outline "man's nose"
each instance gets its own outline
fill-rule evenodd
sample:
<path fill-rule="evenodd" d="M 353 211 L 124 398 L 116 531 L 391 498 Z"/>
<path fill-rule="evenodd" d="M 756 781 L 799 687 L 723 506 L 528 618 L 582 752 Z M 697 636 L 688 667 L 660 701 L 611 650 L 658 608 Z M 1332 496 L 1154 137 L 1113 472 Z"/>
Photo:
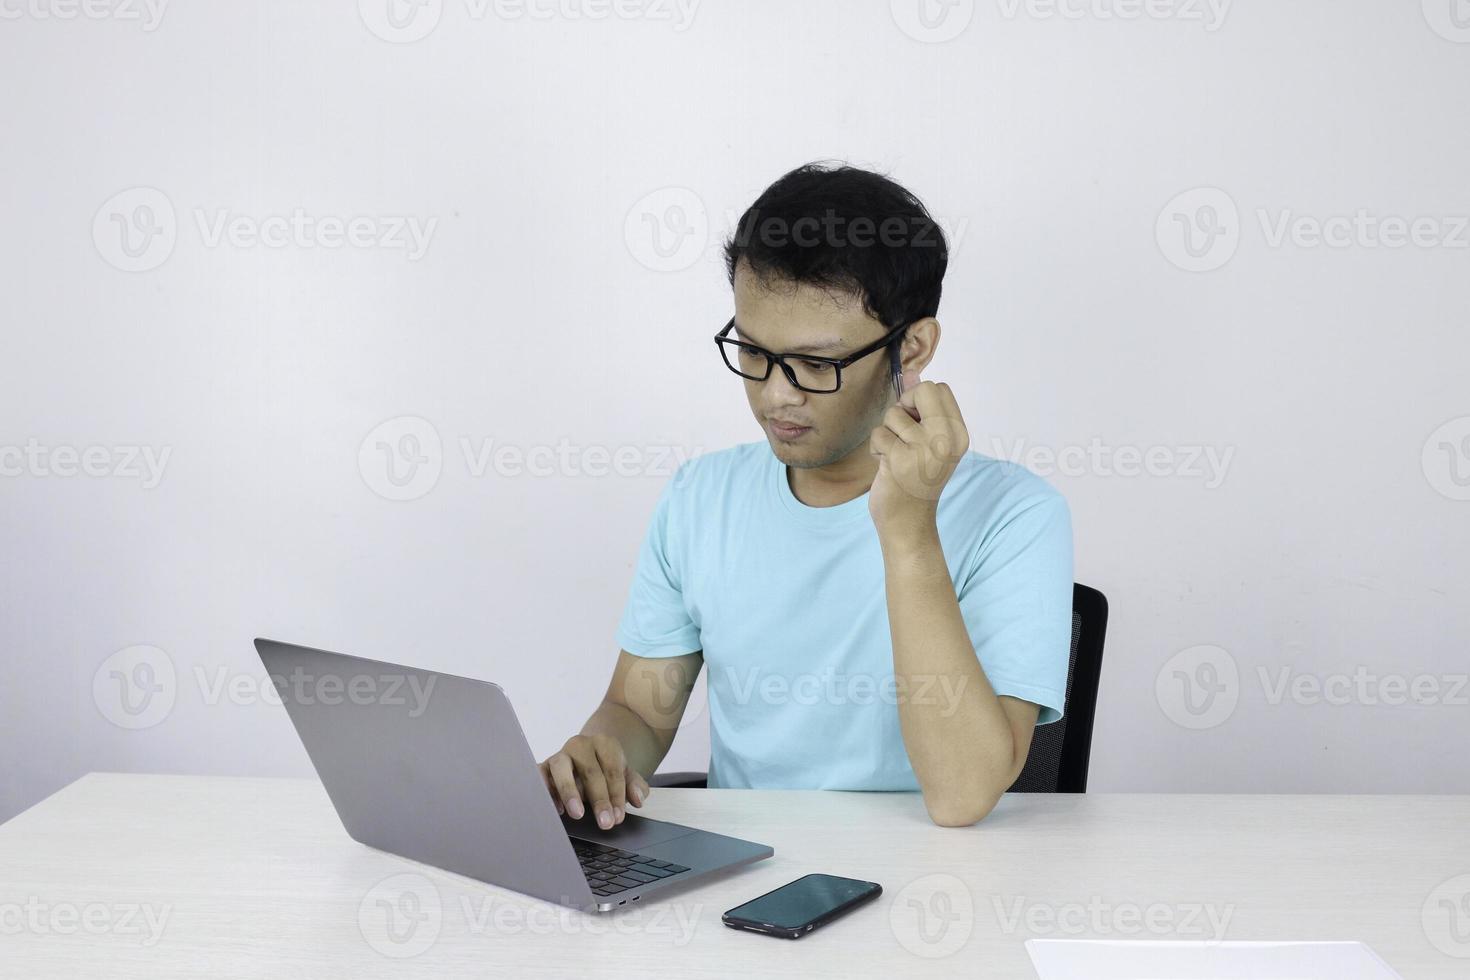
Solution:
<path fill-rule="evenodd" d="M 770 403 L 780 405 L 789 405 L 802 403 L 806 393 L 795 387 L 785 373 L 780 364 L 773 363 L 768 377 L 762 382 L 764 399 Z"/>

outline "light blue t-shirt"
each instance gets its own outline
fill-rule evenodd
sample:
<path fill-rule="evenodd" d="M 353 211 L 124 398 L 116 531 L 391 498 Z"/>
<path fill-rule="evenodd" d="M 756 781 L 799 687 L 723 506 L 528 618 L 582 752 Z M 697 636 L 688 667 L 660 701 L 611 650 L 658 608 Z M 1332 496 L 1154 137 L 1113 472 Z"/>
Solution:
<path fill-rule="evenodd" d="M 642 542 L 630 594 L 615 637 L 622 648 L 641 657 L 669 657 L 702 650 L 708 676 L 712 787 L 917 790 L 900 732 L 898 703 L 905 696 L 951 707 L 962 692 L 938 683 L 901 690 L 895 683 L 882 554 L 865 494 L 833 507 L 812 507 L 794 497 L 783 464 L 763 439 L 685 461 L 664 488 Z M 1061 493 L 1023 467 L 969 451 L 956 467 L 939 500 L 936 523 L 965 624 L 987 678 L 996 692 L 1040 704 L 1039 725 L 1061 718 L 1069 659 L 1073 580 L 1070 512 Z"/>

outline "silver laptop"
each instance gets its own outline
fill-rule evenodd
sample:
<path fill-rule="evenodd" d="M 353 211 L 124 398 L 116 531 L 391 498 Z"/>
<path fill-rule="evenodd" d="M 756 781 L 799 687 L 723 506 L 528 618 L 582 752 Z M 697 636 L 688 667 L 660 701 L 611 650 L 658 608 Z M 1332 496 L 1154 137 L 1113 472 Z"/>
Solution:
<path fill-rule="evenodd" d="M 348 835 L 363 844 L 581 911 L 608 911 L 669 892 L 723 870 L 772 856 L 772 847 L 628 813 L 623 823 L 604 832 L 589 813 L 581 821 L 558 815 L 509 700 L 497 684 L 258 638 L 254 643 Z"/>

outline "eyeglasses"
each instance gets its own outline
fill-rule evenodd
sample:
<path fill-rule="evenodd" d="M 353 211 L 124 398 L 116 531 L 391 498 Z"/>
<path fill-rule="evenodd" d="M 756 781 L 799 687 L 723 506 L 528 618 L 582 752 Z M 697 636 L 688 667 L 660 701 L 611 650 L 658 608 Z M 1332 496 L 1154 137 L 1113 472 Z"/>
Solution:
<path fill-rule="evenodd" d="M 733 317 L 714 337 L 726 366 L 734 373 L 750 380 L 763 381 L 769 377 L 772 363 L 777 363 L 793 386 L 801 390 L 813 393 L 832 393 L 841 386 L 841 369 L 897 341 L 908 327 L 901 326 L 869 345 L 840 358 L 829 358 L 805 354 L 777 354 L 755 345 L 732 339 L 726 336 L 736 325 Z"/>

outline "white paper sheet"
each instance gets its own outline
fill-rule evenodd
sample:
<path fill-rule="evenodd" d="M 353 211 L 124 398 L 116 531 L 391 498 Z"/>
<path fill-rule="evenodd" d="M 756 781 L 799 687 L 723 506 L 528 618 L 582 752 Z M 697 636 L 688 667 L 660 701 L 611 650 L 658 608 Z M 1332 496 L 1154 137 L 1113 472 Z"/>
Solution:
<path fill-rule="evenodd" d="M 1356 942 L 1234 942 L 1055 940 L 1032 939 L 1025 944 L 1040 980 L 1402 980 L 1401 976 L 1380 959 L 1369 946 Z"/>

